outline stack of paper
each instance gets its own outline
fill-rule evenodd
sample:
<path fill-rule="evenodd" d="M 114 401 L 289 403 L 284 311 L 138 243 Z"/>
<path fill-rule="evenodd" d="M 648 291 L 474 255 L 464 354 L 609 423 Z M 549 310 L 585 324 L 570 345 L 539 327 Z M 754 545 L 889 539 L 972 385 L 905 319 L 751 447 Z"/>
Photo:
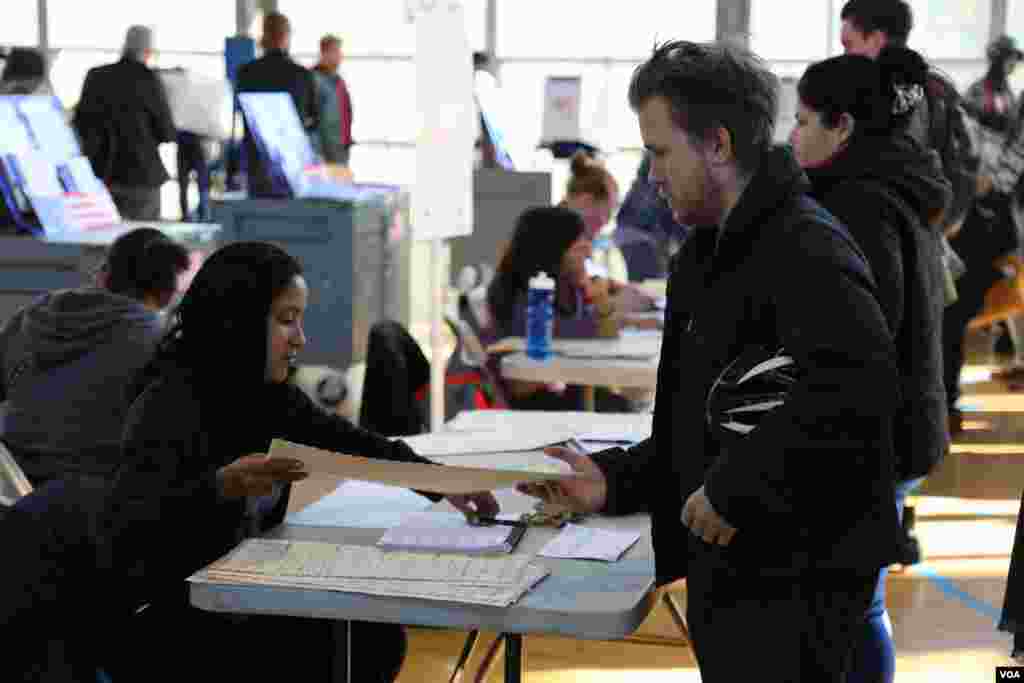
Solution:
<path fill-rule="evenodd" d="M 509 525 L 470 526 L 462 514 L 427 512 L 407 516 L 400 525 L 388 530 L 377 544 L 380 548 L 390 550 L 403 550 L 423 552 L 479 554 L 511 553 L 522 529 Z"/>
<path fill-rule="evenodd" d="M 661 338 L 659 334 L 655 336 L 627 336 L 611 340 L 602 339 L 556 340 L 553 344 L 554 352 L 566 358 L 599 359 L 649 360 L 656 357 L 660 353 Z"/>
<path fill-rule="evenodd" d="M 439 456 L 531 451 L 565 443 L 575 436 L 575 431 L 564 427 L 553 426 L 549 428 L 525 432 L 495 431 L 489 430 L 469 432 L 436 432 L 400 438 L 419 455 L 430 458 Z"/>
<path fill-rule="evenodd" d="M 564 430 L 579 439 L 596 440 L 597 435 L 614 435 L 616 440 L 628 438 L 632 441 L 639 441 L 651 436 L 653 415 L 649 413 L 603 413 L 568 411 L 475 410 L 461 412 L 445 425 L 446 430 L 462 432 L 495 431 L 519 435 L 541 432 L 546 433 L 556 430 Z"/>
<path fill-rule="evenodd" d="M 641 534 L 567 524 L 562 531 L 542 548 L 539 555 L 543 557 L 562 559 L 585 559 L 609 561 L 616 561 L 639 540 Z"/>
<path fill-rule="evenodd" d="M 269 539 L 248 539 L 227 556 L 188 579 L 193 582 L 244 585 L 269 585 L 443 601 L 503 607 L 513 604 L 548 574 L 548 570 L 532 562 L 529 556 L 511 556 L 498 558 L 416 553 L 385 552 L 375 547 L 340 545 L 318 542 Z"/>

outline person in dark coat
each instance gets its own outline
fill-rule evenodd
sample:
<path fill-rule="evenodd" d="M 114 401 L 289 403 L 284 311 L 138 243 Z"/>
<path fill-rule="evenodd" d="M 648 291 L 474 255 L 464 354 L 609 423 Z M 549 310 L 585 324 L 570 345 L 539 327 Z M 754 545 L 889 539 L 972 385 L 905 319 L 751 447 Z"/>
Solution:
<path fill-rule="evenodd" d="M 87 73 L 79 102 L 75 110 L 73 124 L 81 140 L 84 154 L 89 158 L 97 177 L 106 182 L 122 218 L 135 220 L 158 220 L 161 216 L 160 188 L 169 178 L 158 151 L 159 144 L 174 141 L 176 132 L 165 91 L 157 75 L 148 65 L 154 52 L 153 31 L 146 26 L 133 26 L 127 31 L 122 58 L 118 62 L 94 68 Z"/>
<path fill-rule="evenodd" d="M 894 434 L 897 468 L 896 507 L 901 517 L 906 497 L 939 462 L 947 450 L 946 409 L 941 347 L 944 300 L 939 221 L 952 192 L 936 156 L 906 134 L 906 125 L 923 95 L 928 66 L 920 56 L 909 49 L 886 47 L 876 60 L 850 54 L 815 63 L 806 71 L 798 85 L 799 109 L 791 138 L 796 156 L 812 183 L 812 195 L 845 224 L 866 255 L 878 286 L 880 303 L 896 343 L 902 403 Z M 895 658 L 885 602 L 886 568 L 882 568 L 849 681 L 891 682 L 895 674 Z"/>
<path fill-rule="evenodd" d="M 174 314 L 172 324 L 149 365 L 139 375 L 122 442 L 122 464 L 113 483 L 102 491 L 93 529 L 99 588 L 109 590 L 108 604 L 121 607 L 149 605 L 109 637 L 119 643 L 116 655 L 103 665 L 115 681 L 148 680 L 157 665 L 162 677 L 174 680 L 328 681 L 336 651 L 332 622 L 314 619 L 225 615 L 191 608 L 187 577 L 227 553 L 246 537 L 265 531 L 283 521 L 290 494 L 290 483 L 306 476 L 297 460 L 265 458 L 274 437 L 342 453 L 407 462 L 428 462 L 404 444 L 355 427 L 342 418 L 322 411 L 301 389 L 286 381 L 304 342 L 303 319 L 308 293 L 299 262 L 278 247 L 265 243 L 241 242 L 222 247 L 206 259 Z M 353 630 L 353 681 L 391 681 L 398 675 L 406 646 L 401 625 L 355 623 Z M 10 614 L 0 600 L 0 623 L 31 621 L 55 601 L 44 595 L 39 600 L 21 599 L 16 613 Z M 499 510 L 492 495 L 483 493 L 447 498 L 457 509 L 491 515 Z M 264 657 L 253 643 L 274 642 Z"/>
<path fill-rule="evenodd" d="M 259 92 L 287 92 L 291 96 L 302 125 L 310 136 L 316 135 L 321 118 L 318 90 L 314 73 L 294 61 L 289 55 L 291 28 L 287 17 L 277 12 L 271 12 L 264 17 L 262 43 L 265 51 L 262 57 L 244 65 L 238 71 L 236 89 L 238 93 Z M 282 195 L 282 188 L 275 187 L 269 172 L 259 154 L 251 130 L 246 122 L 244 138 L 244 151 L 247 169 L 249 195 L 253 197 L 273 197 Z"/>
<path fill-rule="evenodd" d="M 10 317 L 0 329 L 0 401 L 8 402 L 0 436 L 35 488 L 52 479 L 82 475 L 112 479 L 120 461 L 122 431 L 130 403 L 126 391 L 136 372 L 149 361 L 164 330 L 160 315 L 175 295 L 179 276 L 190 268 L 189 252 L 154 228 L 138 228 L 116 238 L 94 286 L 48 292 Z"/>
<path fill-rule="evenodd" d="M 681 224 L 699 225 L 673 261 L 668 286 L 668 309 L 659 367 L 653 436 L 627 452 L 615 448 L 589 457 L 559 448 L 549 452 L 570 463 L 579 476 L 547 491 L 523 486 L 525 493 L 565 501 L 580 510 L 616 514 L 651 512 L 657 584 L 687 578 L 687 619 L 702 680 L 709 683 L 749 679 L 753 667 L 759 681 L 843 681 L 857 630 L 872 599 L 879 569 L 896 560 L 902 534 L 893 501 L 896 463 L 891 437 L 899 384 L 895 348 L 865 256 L 840 222 L 808 196 L 809 182 L 787 148 L 772 145 L 778 82 L 763 62 L 736 47 L 679 42 L 662 45 L 633 75 L 629 93 L 652 164 L 652 174 Z M 786 399 L 744 437 L 728 441 L 707 423 L 707 398 L 712 385 L 729 363 L 757 347 L 786 350 L 800 372 Z M 841 484 L 824 486 L 822 476 Z"/>

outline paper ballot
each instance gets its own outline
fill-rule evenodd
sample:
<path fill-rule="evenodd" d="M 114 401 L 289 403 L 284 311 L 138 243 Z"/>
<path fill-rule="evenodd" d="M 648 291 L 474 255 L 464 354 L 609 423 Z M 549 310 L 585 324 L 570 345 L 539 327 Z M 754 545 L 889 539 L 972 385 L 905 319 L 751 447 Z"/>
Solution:
<path fill-rule="evenodd" d="M 564 559 L 585 559 L 609 561 L 616 561 L 639 540 L 641 534 L 589 527 L 572 524 L 566 524 L 562 531 L 544 546 L 538 554 L 542 557 Z"/>
<path fill-rule="evenodd" d="M 436 432 L 400 438 L 418 454 L 425 457 L 531 451 L 568 442 L 576 435 L 573 430 L 552 425 L 545 428 L 514 432 L 490 430 L 484 430 L 473 432 Z"/>
<path fill-rule="evenodd" d="M 496 558 L 417 553 L 386 552 L 374 547 L 272 539 L 247 539 L 229 554 L 206 569 L 189 578 L 191 582 L 201 582 L 310 588 L 386 596 L 409 597 L 505 607 L 515 602 L 549 573 L 546 569 L 533 563 L 528 555 Z"/>
<path fill-rule="evenodd" d="M 269 458 L 282 457 L 293 458 L 302 462 L 311 477 L 322 477 L 359 480 L 451 495 L 510 488 L 521 482 L 536 482 L 556 480 L 572 475 L 558 473 L 463 467 L 419 463 L 399 462 L 344 455 L 276 439 L 271 444 Z"/>

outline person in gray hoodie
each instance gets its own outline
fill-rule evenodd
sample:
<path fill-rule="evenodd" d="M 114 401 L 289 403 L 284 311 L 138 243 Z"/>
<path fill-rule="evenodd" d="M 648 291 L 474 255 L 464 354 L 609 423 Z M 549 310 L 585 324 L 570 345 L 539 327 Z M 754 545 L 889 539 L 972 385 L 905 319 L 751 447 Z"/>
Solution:
<path fill-rule="evenodd" d="M 111 247 L 94 287 L 49 292 L 15 314 L 0 330 L 0 403 L 6 402 L 0 436 L 34 486 L 65 476 L 92 476 L 111 479 L 117 468 L 123 425 L 128 408 L 127 387 L 134 376 L 150 359 L 164 328 L 159 313 L 174 298 L 178 276 L 189 268 L 189 252 L 153 228 L 138 228 L 119 237 Z"/>

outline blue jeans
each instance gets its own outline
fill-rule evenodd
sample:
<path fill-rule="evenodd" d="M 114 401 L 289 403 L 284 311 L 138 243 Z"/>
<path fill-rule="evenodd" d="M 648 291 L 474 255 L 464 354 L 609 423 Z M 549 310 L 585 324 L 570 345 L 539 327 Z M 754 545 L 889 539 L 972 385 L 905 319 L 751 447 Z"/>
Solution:
<path fill-rule="evenodd" d="M 846 683 L 892 683 L 895 675 L 895 653 L 891 633 L 891 625 L 886 608 L 886 581 L 889 567 L 883 567 L 879 572 L 878 582 L 870 607 L 866 613 L 862 632 L 855 646 L 853 664 Z M 923 478 L 898 482 L 895 491 L 895 501 L 898 518 L 902 518 L 906 497 L 921 484 Z"/>

